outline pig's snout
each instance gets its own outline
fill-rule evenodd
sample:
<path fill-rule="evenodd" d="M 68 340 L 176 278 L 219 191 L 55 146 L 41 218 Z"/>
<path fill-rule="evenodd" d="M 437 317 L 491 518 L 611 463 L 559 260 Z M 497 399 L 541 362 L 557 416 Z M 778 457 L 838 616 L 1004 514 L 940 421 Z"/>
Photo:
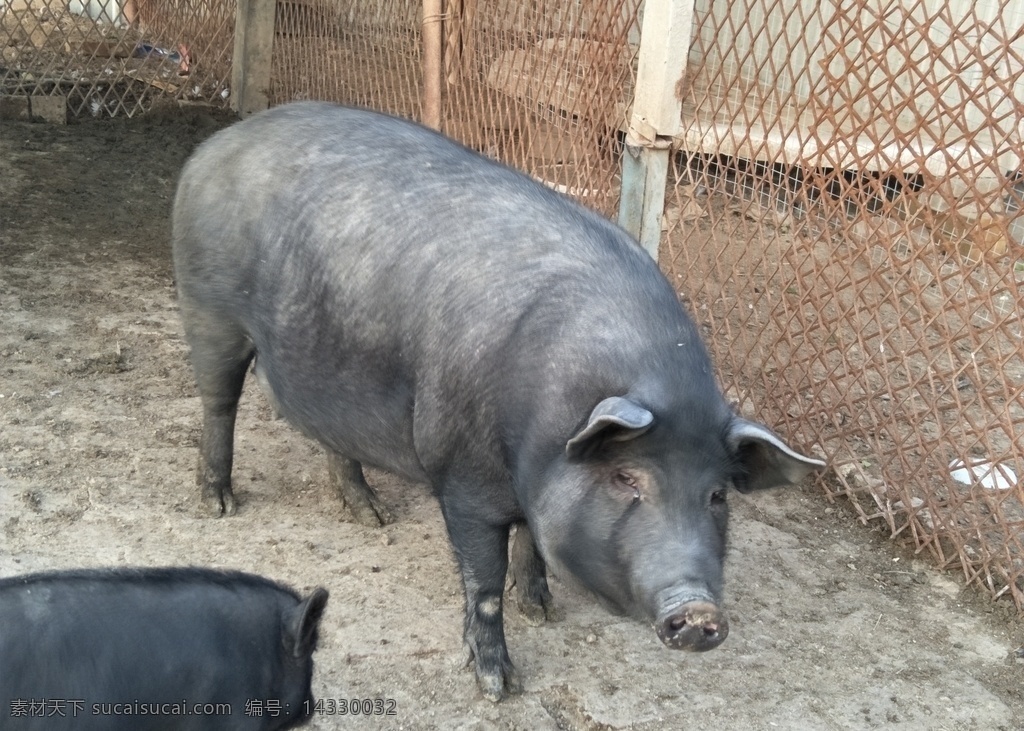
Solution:
<path fill-rule="evenodd" d="M 715 648 L 726 639 L 729 629 L 728 620 L 724 613 L 715 605 L 705 601 L 693 601 L 683 605 L 659 622 L 657 629 L 659 637 L 669 648 L 696 651 L 705 651 Z"/>

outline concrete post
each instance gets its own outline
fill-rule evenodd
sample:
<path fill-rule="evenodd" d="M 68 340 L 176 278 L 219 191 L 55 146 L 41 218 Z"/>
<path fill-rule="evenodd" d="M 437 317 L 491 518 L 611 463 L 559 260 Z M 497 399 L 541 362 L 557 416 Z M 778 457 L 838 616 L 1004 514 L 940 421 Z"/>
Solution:
<path fill-rule="evenodd" d="M 623 158 L 622 185 L 618 218 L 621 225 L 638 239 L 645 250 L 657 260 L 672 138 L 681 131 L 681 101 L 687 58 L 692 34 L 693 0 L 647 0 L 644 4 L 636 90 Z"/>

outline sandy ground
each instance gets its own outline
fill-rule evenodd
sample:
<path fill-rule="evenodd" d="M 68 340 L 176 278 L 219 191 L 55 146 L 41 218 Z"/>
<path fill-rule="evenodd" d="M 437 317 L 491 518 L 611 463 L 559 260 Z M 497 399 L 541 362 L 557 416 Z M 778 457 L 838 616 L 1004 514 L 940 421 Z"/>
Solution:
<path fill-rule="evenodd" d="M 731 495 L 734 510 L 726 596 L 732 631 L 722 648 L 698 656 L 663 648 L 650 627 L 605 612 L 591 597 L 556 579 L 552 587 L 565 615 L 560 622 L 533 628 L 510 609 L 506 620 L 509 648 L 525 682 L 525 693 L 495 706 L 479 697 L 471 671 L 460 666 L 462 592 L 436 502 L 426 489 L 377 472 L 370 475 L 397 517 L 395 524 L 374 531 L 348 522 L 328 483 L 321 449 L 272 416 L 263 396 L 249 383 L 237 429 L 235 483 L 242 507 L 236 517 L 215 520 L 199 514 L 193 477 L 201 415 L 175 302 L 168 245 L 168 215 L 176 173 L 193 146 L 226 121 L 194 110 L 131 121 L 92 122 L 63 127 L 4 122 L 0 136 L 0 575 L 87 565 L 206 565 L 258 572 L 305 590 L 320 584 L 331 591 L 315 665 L 314 693 L 321 699 L 393 698 L 395 716 L 340 717 L 323 711 L 310 729 L 873 729 L 1024 730 L 1024 662 L 1013 655 L 1024 643 L 1024 621 L 943 573 L 854 522 L 845 505 L 829 505 L 813 486 L 746 498 Z"/>

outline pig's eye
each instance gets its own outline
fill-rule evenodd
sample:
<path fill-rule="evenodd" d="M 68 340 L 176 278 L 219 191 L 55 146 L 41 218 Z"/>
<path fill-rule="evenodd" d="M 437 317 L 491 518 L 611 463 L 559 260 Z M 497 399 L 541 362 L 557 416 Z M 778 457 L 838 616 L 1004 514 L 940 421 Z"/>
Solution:
<path fill-rule="evenodd" d="M 634 503 L 640 501 L 641 497 L 639 487 L 635 478 L 627 472 L 623 471 L 619 471 L 615 473 L 614 479 L 617 486 L 632 494 L 632 499 Z"/>
<path fill-rule="evenodd" d="M 718 489 L 711 493 L 710 500 L 710 504 L 713 506 L 719 506 L 725 504 L 726 500 L 726 489 Z"/>

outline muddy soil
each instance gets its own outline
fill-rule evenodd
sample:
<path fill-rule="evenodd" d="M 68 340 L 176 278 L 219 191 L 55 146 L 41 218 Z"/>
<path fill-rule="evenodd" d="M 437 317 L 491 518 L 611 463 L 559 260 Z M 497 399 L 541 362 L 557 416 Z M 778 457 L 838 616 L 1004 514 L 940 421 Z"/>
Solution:
<path fill-rule="evenodd" d="M 732 634 L 721 648 L 699 656 L 662 647 L 649 626 L 610 614 L 569 582 L 552 582 L 564 619 L 532 628 L 511 608 L 507 613 L 507 642 L 525 683 L 525 693 L 495 706 L 479 697 L 471 671 L 461 667 L 461 587 L 436 502 L 427 489 L 376 471 L 369 474 L 398 520 L 377 531 L 351 524 L 328 484 L 323 451 L 274 416 L 250 381 L 238 422 L 235 473 L 239 515 L 217 520 L 199 513 L 193 476 L 201 415 L 175 302 L 168 243 L 168 214 L 177 171 L 196 143 L 229 121 L 199 109 L 152 114 L 142 120 L 90 122 L 64 127 L 5 122 L 0 134 L 0 575 L 82 566 L 200 565 L 256 571 L 305 590 L 320 584 L 331 591 L 315 665 L 314 692 L 321 700 L 393 698 L 395 716 L 340 716 L 327 702 L 309 728 L 396 729 L 867 729 L 1024 730 L 1024 663 L 1013 652 L 1024 644 L 1024 625 L 1005 604 L 996 604 L 854 521 L 847 506 L 829 504 L 814 485 L 747 498 L 731 495 L 734 513 L 726 595 Z"/>

